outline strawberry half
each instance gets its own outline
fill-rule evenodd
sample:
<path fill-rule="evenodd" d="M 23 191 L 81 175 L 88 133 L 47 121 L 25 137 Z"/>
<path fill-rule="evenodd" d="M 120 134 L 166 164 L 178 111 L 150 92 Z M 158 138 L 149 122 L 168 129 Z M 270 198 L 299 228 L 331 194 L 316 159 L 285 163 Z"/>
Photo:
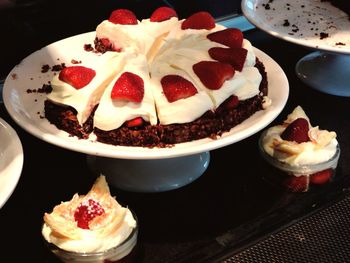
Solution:
<path fill-rule="evenodd" d="M 178 75 L 166 75 L 161 79 L 161 83 L 163 90 L 165 96 L 170 103 L 178 100 L 183 99 L 190 97 L 194 95 L 198 92 L 193 83 L 182 77 Z"/>
<path fill-rule="evenodd" d="M 235 72 L 234 68 L 229 64 L 213 61 L 202 61 L 193 65 L 193 69 L 195 73 L 199 78 L 204 85 L 205 86 L 209 89 L 214 90 L 220 89 L 225 81 L 232 78 L 234 76 Z"/>
<path fill-rule="evenodd" d="M 332 176 L 332 169 L 327 169 L 310 175 L 310 181 L 312 184 L 316 184 L 319 185 L 324 184 L 330 181 L 330 180 Z"/>
<path fill-rule="evenodd" d="M 235 70 L 242 71 L 247 55 L 248 51 L 246 49 L 242 48 L 227 48 L 216 47 L 208 49 L 208 52 L 211 58 L 212 58 L 220 62 L 231 64 L 234 68 Z"/>
<path fill-rule="evenodd" d="M 309 128 L 309 124 L 307 120 L 303 118 L 297 118 L 291 123 L 286 128 L 281 135 L 281 139 L 289 141 L 294 141 L 298 143 L 301 143 L 306 142 L 310 140 L 308 134 Z"/>
<path fill-rule="evenodd" d="M 89 84 L 94 77 L 95 77 L 96 73 L 93 69 L 82 66 L 70 66 L 63 69 L 62 69 L 59 75 L 59 79 L 69 84 L 75 88 L 80 89 L 84 87 Z"/>
<path fill-rule="evenodd" d="M 283 184 L 289 191 L 294 192 L 306 192 L 308 189 L 308 176 L 301 175 L 303 176 L 288 176 L 288 179 L 285 180 Z"/>
<path fill-rule="evenodd" d="M 102 206 L 96 201 L 92 199 L 88 199 L 86 202 L 82 202 L 77 208 L 74 213 L 74 219 L 77 223 L 77 227 L 84 229 L 89 229 L 89 222 L 97 216 L 101 215 L 105 212 Z"/>
<path fill-rule="evenodd" d="M 195 30 L 201 29 L 205 29 L 209 30 L 214 28 L 215 26 L 215 20 L 208 12 L 202 11 L 200 12 L 198 12 L 192 15 L 182 22 L 181 27 L 181 29 L 185 30 L 186 29 L 197 29 Z"/>
<path fill-rule="evenodd" d="M 144 83 L 142 78 L 135 74 L 130 72 L 124 72 L 117 80 L 114 85 L 111 92 L 111 98 L 114 99 L 125 100 L 137 103 L 139 103 L 142 101 L 144 94 Z"/>
<path fill-rule="evenodd" d="M 130 128 L 130 127 L 134 127 L 141 126 L 143 123 L 144 122 L 142 117 L 136 117 L 136 118 L 129 120 L 125 122 L 125 125 Z"/>
<path fill-rule="evenodd" d="M 173 17 L 178 17 L 178 16 L 175 10 L 169 7 L 159 7 L 153 12 L 150 18 L 150 21 L 153 22 L 160 22 L 168 20 Z"/>
<path fill-rule="evenodd" d="M 137 18 L 135 14 L 131 11 L 127 9 L 115 9 L 111 14 L 108 20 L 112 23 L 116 24 L 127 25 L 134 25 L 138 24 Z"/>
<path fill-rule="evenodd" d="M 243 34 L 239 29 L 235 28 L 229 28 L 227 29 L 226 29 L 208 34 L 207 37 L 210 40 L 224 45 L 233 48 L 238 48 L 242 47 L 243 39 Z"/>

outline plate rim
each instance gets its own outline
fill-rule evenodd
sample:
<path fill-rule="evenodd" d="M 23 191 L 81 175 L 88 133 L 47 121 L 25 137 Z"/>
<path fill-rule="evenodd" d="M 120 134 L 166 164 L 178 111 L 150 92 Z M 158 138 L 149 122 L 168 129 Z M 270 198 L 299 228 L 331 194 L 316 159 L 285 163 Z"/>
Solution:
<path fill-rule="evenodd" d="M 279 77 L 284 85 L 283 95 L 276 108 L 271 110 L 271 106 L 275 106 L 274 102 L 266 110 L 270 115 L 268 120 L 257 128 L 255 124 L 246 128 L 246 133 L 237 138 L 228 138 L 235 134 L 227 135 L 248 121 L 247 120 L 231 129 L 231 130 L 215 140 L 206 138 L 204 139 L 178 144 L 171 148 L 154 148 L 119 146 L 103 144 L 103 146 L 91 147 L 91 142 L 88 145 L 88 140 L 82 140 L 77 138 L 74 142 L 80 141 L 81 143 L 72 143 L 71 138 L 63 138 L 56 135 L 48 134 L 34 126 L 24 118 L 25 114 L 19 114 L 20 110 L 15 108 L 11 100 L 11 85 L 14 80 L 10 76 L 21 67 L 22 62 L 30 59 L 32 55 L 51 47 L 63 45 L 67 41 L 72 41 L 81 38 L 95 37 L 95 31 L 80 34 L 63 39 L 50 44 L 45 47 L 34 52 L 22 60 L 20 64 L 14 67 L 6 78 L 3 92 L 5 106 L 10 115 L 18 125 L 31 134 L 42 140 L 57 146 L 71 150 L 91 155 L 113 158 L 130 159 L 158 159 L 171 158 L 195 154 L 207 151 L 214 150 L 245 139 L 263 129 L 273 121 L 283 109 L 287 102 L 289 94 L 289 83 L 287 77 L 282 69 L 272 58 L 262 51 L 254 47 L 257 57 L 265 64 L 273 65 L 273 70 L 279 73 Z M 266 69 L 269 83 L 271 83 L 272 71 Z M 258 112 L 251 116 L 248 120 L 257 114 L 262 114 Z M 92 142 L 98 145 L 103 143 L 96 142 Z M 59 133 L 60 131 L 55 127 Z"/>
<path fill-rule="evenodd" d="M 0 175 L 1 177 L 6 176 L 6 182 L 8 183 L 5 188 L 1 188 L 6 191 L 0 191 L 0 209 L 3 207 L 12 195 L 18 183 L 22 173 L 24 160 L 24 156 L 23 147 L 20 139 L 17 133 L 14 129 L 10 124 L 0 117 L 0 126 L 4 127 L 8 136 L 12 139 L 14 143 L 11 147 L 16 147 L 16 158 L 13 159 L 10 164 L 12 170 L 5 173 L 3 171 Z"/>

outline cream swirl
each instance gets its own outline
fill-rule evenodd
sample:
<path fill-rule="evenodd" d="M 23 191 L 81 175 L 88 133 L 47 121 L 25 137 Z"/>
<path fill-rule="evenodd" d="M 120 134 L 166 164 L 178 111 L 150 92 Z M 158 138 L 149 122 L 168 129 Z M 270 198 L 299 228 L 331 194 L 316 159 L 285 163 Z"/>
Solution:
<path fill-rule="evenodd" d="M 70 201 L 63 202 L 59 205 L 55 206 L 51 213 L 45 213 L 44 218 L 44 223 L 42 229 L 42 235 L 47 241 L 66 251 L 83 253 L 102 252 L 117 246 L 127 239 L 132 232 L 137 227 L 137 223 L 129 209 L 121 206 L 110 194 L 109 188 L 104 176 L 100 176 L 96 181 L 90 191 L 85 195 L 81 195 L 75 194 Z M 98 203 L 105 212 L 93 218 L 89 223 L 89 229 L 84 229 L 79 227 L 75 219 L 75 214 L 78 208 L 90 202 L 90 199 Z M 90 211 L 94 209 L 89 206 Z"/>
<path fill-rule="evenodd" d="M 321 130 L 318 126 L 312 127 L 309 119 L 301 107 L 297 106 L 294 110 L 281 125 L 277 125 L 270 128 L 266 131 L 265 135 L 262 139 L 262 145 L 265 152 L 274 158 L 284 163 L 295 166 L 309 165 L 318 164 L 327 161 L 333 157 L 337 150 L 338 143 L 336 139 L 336 133 L 333 131 Z M 303 118 L 307 120 L 309 124 L 309 131 L 308 133 L 310 141 L 299 143 L 292 141 L 282 140 L 281 135 L 288 125 L 298 118 Z"/>

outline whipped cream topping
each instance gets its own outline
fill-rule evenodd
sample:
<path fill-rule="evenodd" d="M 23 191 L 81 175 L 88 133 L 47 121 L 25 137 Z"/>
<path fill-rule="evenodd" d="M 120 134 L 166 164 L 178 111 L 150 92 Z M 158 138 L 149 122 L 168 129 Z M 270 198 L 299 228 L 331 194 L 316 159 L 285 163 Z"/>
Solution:
<path fill-rule="evenodd" d="M 336 133 L 333 131 L 321 130 L 318 126 L 312 127 L 309 119 L 301 107 L 297 106 L 291 114 L 290 113 L 283 124 L 274 126 L 268 129 L 262 139 L 262 146 L 266 153 L 278 160 L 284 163 L 294 166 L 313 165 L 328 161 L 335 155 L 338 145 L 336 138 Z M 301 143 L 298 143 L 294 141 L 289 141 L 281 139 L 281 135 L 288 125 L 298 118 L 305 118 L 309 123 L 309 135 L 310 141 Z"/>
<path fill-rule="evenodd" d="M 153 125 L 157 124 L 157 117 L 155 109 L 155 104 L 152 92 L 152 88 L 147 61 L 145 56 L 143 55 L 132 53 L 125 53 L 125 58 L 128 62 L 120 73 L 116 75 L 116 76 L 108 86 L 105 91 L 100 101 L 100 103 L 94 114 L 94 126 L 100 129 L 107 131 L 119 128 L 124 122 L 141 116 L 145 121 L 149 122 Z M 144 96 L 142 102 L 138 103 L 122 100 L 115 100 L 111 98 L 111 94 L 114 84 L 123 72 L 131 72 L 141 77 L 144 83 Z"/>
<path fill-rule="evenodd" d="M 45 213 L 44 218 L 44 223 L 42 229 L 42 235 L 47 241 L 66 251 L 83 253 L 102 252 L 106 251 L 119 245 L 128 238 L 137 225 L 137 223 L 129 209 L 121 206 L 110 194 L 108 186 L 104 176 L 100 176 L 96 181 L 94 185 L 87 195 L 81 195 L 75 194 L 71 200 L 56 206 L 51 213 Z M 89 225 L 90 229 L 85 229 L 79 228 L 74 220 L 74 212 L 79 205 L 83 204 L 90 199 L 96 200 L 102 207 L 105 211 L 105 213 L 94 218 Z M 128 248 L 130 252 L 137 240 L 131 240 L 132 246 Z"/>
<path fill-rule="evenodd" d="M 97 105 L 105 89 L 115 75 L 123 66 L 122 56 L 118 53 L 114 52 L 107 52 L 102 55 L 98 56 L 96 60 L 91 61 L 86 64 L 82 64 L 83 66 L 94 69 L 96 71 L 96 75 L 88 85 L 80 89 L 75 88 L 69 84 L 59 79 L 59 74 L 55 75 L 51 81 L 52 91 L 47 97 L 50 100 L 56 103 L 71 106 L 77 110 L 77 119 L 80 124 L 84 123 L 90 115 L 95 106 Z"/>
<path fill-rule="evenodd" d="M 202 116 L 205 112 L 214 108 L 213 102 L 205 91 L 197 89 L 197 93 L 194 95 L 185 99 L 181 99 L 170 103 L 165 96 L 160 81 L 164 76 L 169 75 L 178 75 L 184 78 L 193 83 L 194 83 L 193 79 L 185 72 L 172 67 L 166 63 L 157 63 L 152 69 L 151 73 L 152 77 L 152 87 L 155 100 L 156 104 L 157 112 L 160 124 L 165 125 L 175 123 L 185 123 L 190 122 Z"/>
<path fill-rule="evenodd" d="M 127 25 L 115 24 L 107 20 L 105 20 L 99 24 L 96 29 L 96 37 L 100 39 L 106 38 L 110 41 L 113 46 L 115 50 L 121 49 L 121 51 L 131 50 L 138 53 L 147 54 L 153 44 L 155 40 L 154 36 L 147 33 L 144 29 L 145 25 L 138 21 L 138 25 Z"/>

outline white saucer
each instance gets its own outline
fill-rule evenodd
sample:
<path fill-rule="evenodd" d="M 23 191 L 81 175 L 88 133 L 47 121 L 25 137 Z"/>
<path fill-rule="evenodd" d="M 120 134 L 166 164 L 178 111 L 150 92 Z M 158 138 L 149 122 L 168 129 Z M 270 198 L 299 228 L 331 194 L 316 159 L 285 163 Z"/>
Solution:
<path fill-rule="evenodd" d="M 22 171 L 23 163 L 24 158 L 23 153 L 22 145 L 18 136 L 14 129 L 10 126 L 7 122 L 0 118 L 0 208 L 5 204 L 12 194 L 17 185 Z"/>
<path fill-rule="evenodd" d="M 209 151 L 240 141 L 254 134 L 264 128 L 274 120 L 283 109 L 287 101 L 289 93 L 289 86 L 287 78 L 280 66 L 270 57 L 262 51 L 255 49 L 256 55 L 265 64 L 269 86 L 268 96 L 272 101 L 271 106 L 264 110 L 258 112 L 242 123 L 238 125 L 215 140 L 209 138 L 176 145 L 170 148 L 152 148 L 117 146 L 110 145 L 97 142 L 92 135 L 89 140 L 84 140 L 73 137 L 48 122 L 44 117 L 44 102 L 46 98 L 45 94 L 36 92 L 28 93 L 28 90 L 37 90 L 52 79 L 54 73 L 50 71 L 45 73 L 40 72 L 44 64 L 52 65 L 63 63 L 70 65 L 72 59 L 84 61 L 94 59 L 98 54 L 84 51 L 84 44 L 92 44 L 95 37 L 95 32 L 89 32 L 62 40 L 49 45 L 33 53 L 26 58 L 10 72 L 5 82 L 3 95 L 6 108 L 13 119 L 24 129 L 33 135 L 49 143 L 68 149 L 96 157 L 89 160 L 89 165 L 93 164 L 97 166 L 109 160 L 118 159 L 118 166 L 112 163 L 108 166 L 121 170 L 130 168 L 130 162 L 120 161 L 120 159 L 131 159 L 135 160 L 135 167 L 142 167 L 136 160 L 145 160 L 144 165 L 149 166 L 148 160 L 159 160 L 159 167 L 166 158 L 172 158 L 172 165 L 164 166 L 169 168 L 160 175 L 156 165 L 154 165 L 153 189 L 171 189 L 173 185 L 185 185 L 194 178 L 192 173 L 185 178 L 178 170 L 178 183 L 163 182 L 167 172 L 170 179 L 177 170 L 173 168 L 180 163 L 184 164 L 183 157 L 198 161 L 198 167 L 192 167 L 192 171 L 197 174 L 196 178 L 205 171 L 209 158 Z M 134 186 L 127 186 L 128 190 L 142 191 L 142 187 L 146 191 L 151 188 L 142 185 L 142 180 L 138 180 Z M 203 161 L 203 156 L 207 156 L 208 161 Z M 143 168 L 137 172 L 146 173 Z M 101 173 L 107 172 L 102 170 L 97 171 Z"/>

